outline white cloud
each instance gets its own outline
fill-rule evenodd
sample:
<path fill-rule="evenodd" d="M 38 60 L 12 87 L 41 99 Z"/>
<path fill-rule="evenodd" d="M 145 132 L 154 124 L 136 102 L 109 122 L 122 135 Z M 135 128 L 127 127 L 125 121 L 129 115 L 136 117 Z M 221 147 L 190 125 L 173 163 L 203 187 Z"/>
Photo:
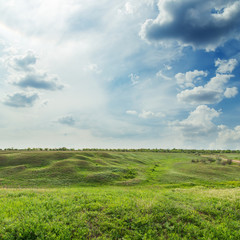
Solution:
<path fill-rule="evenodd" d="M 217 111 L 213 108 L 210 108 L 205 105 L 199 105 L 194 111 L 190 112 L 189 116 L 185 119 L 181 121 L 174 121 L 169 123 L 170 131 L 173 131 L 174 133 L 172 137 L 176 136 L 181 142 L 182 146 L 188 146 L 191 148 L 198 148 L 200 145 L 202 148 L 215 149 L 240 149 L 240 124 L 232 129 L 224 125 L 216 125 L 213 120 L 220 117 L 221 111 Z"/>
<path fill-rule="evenodd" d="M 88 64 L 84 69 L 85 70 L 91 71 L 96 73 L 99 74 L 103 71 L 101 69 L 97 64 L 93 63 L 90 63 L 92 64 Z"/>
<path fill-rule="evenodd" d="M 147 119 L 150 118 L 158 118 L 165 117 L 165 115 L 159 112 L 145 111 L 144 109 L 138 116 L 141 118 Z"/>
<path fill-rule="evenodd" d="M 155 118 L 161 118 L 165 117 L 165 114 L 164 114 L 160 112 L 155 112 L 143 110 L 139 113 L 137 111 L 133 110 L 127 110 L 126 113 L 130 115 L 134 115 L 139 117 L 140 118 L 146 119 Z"/>
<path fill-rule="evenodd" d="M 175 131 L 175 135 L 178 136 L 178 134 L 182 135 L 183 139 L 188 141 L 200 139 L 204 140 L 208 139 L 208 143 L 209 141 L 208 137 L 209 138 L 213 138 L 216 136 L 217 132 L 217 126 L 211 121 L 215 118 L 217 118 L 220 116 L 221 112 L 209 107 L 205 105 L 199 105 L 195 110 L 191 112 L 187 118 L 181 121 L 174 121 L 169 124 L 171 128 Z"/>
<path fill-rule="evenodd" d="M 9 62 L 9 66 L 16 70 L 23 71 L 29 71 L 33 70 L 32 67 L 36 64 L 37 58 L 33 52 L 29 51 L 24 55 L 17 55 L 11 58 L 10 58 Z"/>
<path fill-rule="evenodd" d="M 159 78 L 163 79 L 167 81 L 169 81 L 173 79 L 169 77 L 162 73 L 162 70 L 158 71 L 160 72 L 157 72 L 156 76 Z"/>
<path fill-rule="evenodd" d="M 126 113 L 130 115 L 137 115 L 138 114 L 137 111 L 133 110 L 127 110 Z"/>
<path fill-rule="evenodd" d="M 175 75 L 176 81 L 177 79 L 177 83 L 181 88 L 185 88 L 194 87 L 196 82 L 202 80 L 202 77 L 206 77 L 208 75 L 207 72 L 203 71 L 193 70 L 195 71 L 191 71 L 184 73 L 179 73 Z"/>
<path fill-rule="evenodd" d="M 238 62 L 236 59 L 232 59 L 226 60 L 217 59 L 215 62 L 215 66 L 218 67 L 216 71 L 216 72 L 221 74 L 232 73 L 232 72 L 235 68 L 237 66 Z"/>
<path fill-rule="evenodd" d="M 207 84 L 203 86 L 195 87 L 194 88 L 189 90 L 189 89 L 183 91 L 176 95 L 179 101 L 186 102 L 192 104 L 212 104 L 220 102 L 224 97 L 225 85 L 233 75 L 220 75 L 218 74 L 210 80 Z"/>
<path fill-rule="evenodd" d="M 40 37 L 47 37 L 48 40 L 53 39 L 57 34 L 58 36 L 62 35 L 61 31 L 66 28 L 66 21 L 70 15 L 74 13 L 75 9 L 79 7 L 79 3 L 74 0 L 54 0 L 50 1 L 44 0 L 39 1 L 39 0 L 29 2 L 24 0 L 17 1 L 15 0 L 12 5 L 1 3 L 3 5 L 0 10 L 1 22 L 9 36 L 19 36 L 25 37 L 26 35 Z"/>
<path fill-rule="evenodd" d="M 222 91 L 219 92 L 219 91 L 206 88 L 199 86 L 200 87 L 196 87 L 190 90 L 188 89 L 183 91 L 178 94 L 177 95 L 177 99 L 181 102 L 183 102 L 191 104 L 197 104 L 195 105 L 202 104 L 212 104 L 220 102 L 222 99 Z"/>
<path fill-rule="evenodd" d="M 237 0 L 228 1 L 228 0 L 209 1 L 195 0 L 196 1 L 189 0 L 181 1 L 171 0 L 159 0 L 158 3 L 159 15 L 154 19 L 150 19 L 146 20 L 142 27 L 140 34 L 142 38 L 152 42 L 162 42 L 177 41 L 182 44 L 192 46 L 195 48 L 202 48 L 208 50 L 213 50 L 218 46 L 230 39 L 239 37 L 239 30 L 240 20 L 239 16 L 240 12 L 240 2 Z M 222 12 L 213 11 L 213 9 L 223 9 Z"/>
<path fill-rule="evenodd" d="M 231 87 L 233 88 L 226 88 L 225 93 L 224 91 L 224 96 L 227 98 L 231 98 L 235 97 L 238 93 L 238 89 L 235 87 Z"/>
<path fill-rule="evenodd" d="M 156 49 L 140 39 L 138 34 L 140 25 L 147 19 L 152 19 L 158 14 L 154 0 L 120 0 L 112 1 L 54 0 L 50 1 L 44 0 L 29 1 L 25 0 L 14 0 L 6 1 L 0 0 L 0 35 L 9 43 L 10 47 L 3 50 L 13 62 L 8 72 L 11 76 L 1 72 L 1 95 L 9 93 L 2 107 L 1 117 L 7 122 L 12 118 L 12 122 L 4 132 L 0 130 L 4 145 L 19 146 L 19 144 L 39 144 L 53 146 L 66 144 L 81 147 L 86 145 L 90 147 L 99 146 L 105 147 L 115 143 L 115 147 L 130 146 L 151 145 L 150 142 L 157 146 L 168 141 L 170 147 L 174 147 L 174 139 L 178 139 L 175 134 L 173 139 L 158 138 L 163 132 L 167 132 L 165 122 L 182 114 L 183 109 L 188 111 L 190 106 L 177 101 L 176 94 L 176 85 L 174 79 L 174 71 L 184 65 L 184 56 L 180 59 L 181 50 L 176 43 L 171 44 L 171 49 L 157 45 Z M 233 95 L 233 90 L 227 90 L 224 85 L 222 92 L 216 92 L 213 102 L 220 101 L 224 94 Z M 40 101 L 29 98 L 29 89 L 37 89 L 37 95 L 41 97 Z M 203 84 L 197 79 L 184 77 L 188 79 L 183 85 L 198 85 Z M 20 89 L 25 91 L 22 97 L 13 93 Z M 60 90 L 63 86 L 62 81 L 67 84 L 63 91 L 45 91 L 48 90 Z M 22 138 L 15 129 L 21 129 Z M 63 137 L 62 133 L 68 133 L 68 138 Z M 129 109 L 126 114 L 122 114 L 123 110 Z M 170 80 L 172 76 L 172 81 L 160 81 L 160 79 Z M 59 124 L 50 120 L 57 119 Z M 118 8 L 123 11 L 118 15 Z M 128 87 L 130 82 L 135 87 Z M 31 142 L 28 135 L 31 131 Z M 9 104 L 16 107 L 10 109 Z M 163 69 L 158 72 L 160 65 Z M 25 129 L 30 129 L 27 134 Z M 44 99 L 48 100 L 44 105 Z M 163 118 L 167 111 L 167 117 Z M 26 51 L 32 49 L 31 53 Z"/>
<path fill-rule="evenodd" d="M 36 67 L 37 58 L 33 52 L 29 50 L 26 54 L 20 55 L 13 55 L 7 58 L 8 67 L 9 73 L 9 83 L 22 88 L 26 88 L 41 89 L 54 91 L 56 90 L 60 90 L 64 88 L 64 85 L 60 83 L 58 76 L 50 74 L 44 71 L 38 70 L 37 65 Z"/>
<path fill-rule="evenodd" d="M 137 75 L 132 73 L 129 75 L 129 77 L 131 81 L 132 85 L 135 85 L 139 83 L 139 78 L 141 78 Z"/>
<path fill-rule="evenodd" d="M 172 66 L 164 64 L 165 69 L 167 70 L 171 70 L 172 68 Z"/>
<path fill-rule="evenodd" d="M 134 6 L 129 2 L 128 1 L 125 5 L 125 12 L 128 14 L 133 14 L 134 12 Z"/>
<path fill-rule="evenodd" d="M 11 95 L 7 95 L 6 99 L 2 102 L 6 105 L 11 107 L 20 108 L 32 107 L 36 101 L 39 97 L 40 96 L 36 93 L 29 93 L 19 92 Z"/>
<path fill-rule="evenodd" d="M 207 89 L 215 90 L 221 92 L 223 92 L 225 87 L 225 84 L 228 83 L 229 80 L 234 77 L 234 75 L 220 74 L 216 74 L 216 76 L 210 79 L 210 80 L 204 87 Z"/>
<path fill-rule="evenodd" d="M 218 59 L 215 63 L 216 67 L 218 67 L 216 71 L 216 76 L 211 78 L 210 81 L 203 86 L 193 87 L 196 85 L 192 84 L 197 80 L 199 80 L 199 77 L 208 75 L 203 71 L 198 71 L 196 70 L 192 72 L 187 72 L 186 74 L 180 73 L 176 74 L 175 77 L 178 83 L 181 87 L 192 87 L 192 89 L 188 89 L 184 90 L 177 94 L 177 99 L 182 102 L 193 104 L 210 104 L 219 103 L 224 97 L 235 96 L 237 93 L 235 88 L 227 90 L 226 85 L 229 81 L 235 75 L 227 74 L 233 71 L 236 66 L 236 59 L 231 59 L 228 61 Z"/>
<path fill-rule="evenodd" d="M 28 74 L 27 74 L 19 80 L 12 83 L 16 86 L 20 86 L 18 87 L 25 88 L 40 89 L 53 91 L 60 90 L 61 90 L 65 87 L 59 81 L 58 77 L 57 76 L 49 75 L 48 73 L 42 72 L 44 73 L 38 72 L 33 72 Z"/>
<path fill-rule="evenodd" d="M 240 147 L 240 125 L 237 126 L 232 129 L 231 129 L 224 125 L 219 125 L 218 128 L 218 135 L 216 139 L 210 146 L 215 149 L 239 149 Z"/>

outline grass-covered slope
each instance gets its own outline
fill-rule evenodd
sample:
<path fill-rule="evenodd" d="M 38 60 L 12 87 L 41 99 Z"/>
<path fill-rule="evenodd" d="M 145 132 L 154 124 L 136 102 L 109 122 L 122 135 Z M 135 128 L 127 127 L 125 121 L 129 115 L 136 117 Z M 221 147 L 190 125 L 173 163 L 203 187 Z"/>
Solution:
<path fill-rule="evenodd" d="M 221 156 L 198 156 L 194 154 L 178 153 L 128 152 L 83 152 L 79 151 L 59 152 L 42 152 L 38 151 L 34 152 L 20 151 L 2 151 L 0 154 L 0 185 L 6 187 L 51 187 L 74 186 L 123 185 L 121 186 L 138 185 L 153 185 L 155 184 L 168 187 L 205 185 L 231 185 L 240 186 L 240 168 L 239 163 L 233 162 L 230 164 L 225 164 L 225 158 L 227 159 L 229 155 Z M 231 154 L 231 159 L 239 159 L 239 154 Z"/>

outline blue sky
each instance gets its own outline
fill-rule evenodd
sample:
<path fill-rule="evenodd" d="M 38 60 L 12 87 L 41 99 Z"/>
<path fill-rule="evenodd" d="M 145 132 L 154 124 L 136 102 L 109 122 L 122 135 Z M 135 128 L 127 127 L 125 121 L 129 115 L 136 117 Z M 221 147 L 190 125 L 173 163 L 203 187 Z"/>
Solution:
<path fill-rule="evenodd" d="M 240 0 L 216 0 L 212 1 L 194 0 L 102 0 L 98 1 L 66 0 L 7 0 L 0 0 L 0 148 L 12 147 L 17 148 L 35 147 L 112 148 L 173 148 L 240 149 L 240 98 L 239 94 L 240 78 Z"/>

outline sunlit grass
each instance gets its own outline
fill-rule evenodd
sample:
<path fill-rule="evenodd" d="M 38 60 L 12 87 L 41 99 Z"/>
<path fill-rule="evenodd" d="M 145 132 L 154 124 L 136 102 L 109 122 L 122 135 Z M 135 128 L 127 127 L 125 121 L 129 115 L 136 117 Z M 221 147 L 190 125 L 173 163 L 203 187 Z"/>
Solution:
<path fill-rule="evenodd" d="M 17 152 L 13 153 L 0 153 L 0 239 L 6 240 L 17 239 L 21 240 L 34 239 L 129 239 L 226 239 L 240 239 L 240 166 L 236 164 L 224 165 L 216 161 L 194 161 L 207 157 L 181 153 L 138 153 L 104 152 Z M 231 157 L 225 153 L 226 157 Z M 235 154 L 235 158 L 239 157 Z"/>

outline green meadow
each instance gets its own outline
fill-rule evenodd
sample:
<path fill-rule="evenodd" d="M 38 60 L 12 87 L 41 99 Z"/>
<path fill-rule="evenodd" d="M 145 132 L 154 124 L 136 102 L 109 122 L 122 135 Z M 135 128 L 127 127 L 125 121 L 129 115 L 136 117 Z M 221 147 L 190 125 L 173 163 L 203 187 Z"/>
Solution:
<path fill-rule="evenodd" d="M 219 153 L 150 152 L 90 151 L 18 151 L 0 151 L 0 239 L 64 239 L 185 239 L 240 239 L 240 153 Z"/>

